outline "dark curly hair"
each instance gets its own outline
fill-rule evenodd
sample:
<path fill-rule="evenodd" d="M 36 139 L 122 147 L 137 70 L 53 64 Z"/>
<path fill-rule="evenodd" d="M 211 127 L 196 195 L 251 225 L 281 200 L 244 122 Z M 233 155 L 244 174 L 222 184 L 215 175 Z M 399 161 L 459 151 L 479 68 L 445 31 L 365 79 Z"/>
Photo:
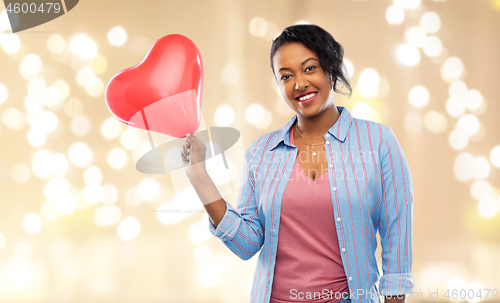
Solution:
<path fill-rule="evenodd" d="M 344 52 L 343 48 L 332 36 L 332 35 L 319 26 L 310 24 L 299 24 L 286 27 L 280 35 L 274 39 L 272 43 L 270 56 L 271 66 L 274 75 L 273 58 L 279 48 L 287 43 L 296 42 L 302 43 L 304 46 L 313 52 L 319 57 L 319 61 L 322 68 L 333 83 L 333 91 L 341 93 L 337 87 L 338 82 L 343 83 L 349 91 L 348 96 L 352 95 L 352 89 L 346 76 L 346 73 L 343 69 L 343 58 Z"/>

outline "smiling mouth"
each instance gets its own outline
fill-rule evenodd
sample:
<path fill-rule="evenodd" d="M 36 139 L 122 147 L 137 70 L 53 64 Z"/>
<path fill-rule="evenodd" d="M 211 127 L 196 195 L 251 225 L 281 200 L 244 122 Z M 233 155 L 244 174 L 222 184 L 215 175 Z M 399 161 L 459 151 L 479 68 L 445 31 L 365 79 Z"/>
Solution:
<path fill-rule="evenodd" d="M 318 92 L 314 92 L 316 93 L 311 93 L 307 95 L 299 97 L 300 98 L 296 98 L 296 100 L 300 102 L 305 101 L 306 101 L 317 95 Z"/>

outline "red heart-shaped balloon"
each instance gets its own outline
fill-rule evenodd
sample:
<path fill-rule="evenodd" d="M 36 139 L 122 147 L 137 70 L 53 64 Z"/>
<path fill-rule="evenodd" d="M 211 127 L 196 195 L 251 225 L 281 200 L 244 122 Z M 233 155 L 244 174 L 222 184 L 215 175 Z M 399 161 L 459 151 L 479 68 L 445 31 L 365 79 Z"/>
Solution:
<path fill-rule="evenodd" d="M 194 134 L 198 128 L 201 120 L 201 107 L 203 80 L 203 67 L 201 55 L 195 44 L 187 37 L 177 34 L 172 34 L 160 38 L 151 48 L 141 63 L 121 71 L 112 78 L 107 85 L 105 97 L 107 106 L 112 114 L 121 121 L 127 124 L 144 130 L 153 131 L 179 138 L 185 137 L 187 133 Z"/>

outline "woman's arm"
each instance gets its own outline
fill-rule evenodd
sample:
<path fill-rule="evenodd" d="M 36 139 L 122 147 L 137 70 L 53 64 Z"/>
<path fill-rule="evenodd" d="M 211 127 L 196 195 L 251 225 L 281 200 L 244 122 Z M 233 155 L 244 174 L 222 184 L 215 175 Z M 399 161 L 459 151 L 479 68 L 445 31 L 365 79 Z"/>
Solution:
<path fill-rule="evenodd" d="M 194 136 L 189 136 L 188 141 L 192 143 L 185 147 L 182 155 L 184 162 L 190 162 L 190 166 L 185 170 L 188 177 L 209 215 L 209 229 L 212 234 L 222 240 L 227 247 L 243 260 L 248 260 L 259 251 L 264 242 L 264 228 L 258 215 L 257 206 L 253 176 L 250 171 L 250 160 L 252 156 L 251 150 L 255 147 L 255 140 L 245 154 L 245 160 L 242 173 L 238 201 L 236 209 L 230 204 L 222 198 L 215 185 L 206 171 L 204 163 L 205 157 L 205 145 Z"/>
<path fill-rule="evenodd" d="M 412 272 L 412 229 L 413 207 L 413 192 L 410 168 L 403 151 L 395 135 L 390 127 L 385 127 L 382 144 L 380 148 L 380 157 L 382 180 L 382 200 L 380 214 L 380 231 L 382 251 L 382 264 L 383 274 L 380 281 L 379 290 L 386 297 L 392 295 L 393 297 L 388 299 L 391 303 L 399 302 L 404 299 L 394 298 L 394 295 L 400 295 L 411 293 L 414 287 Z"/>
<path fill-rule="evenodd" d="M 224 216 L 226 209 L 226 203 L 221 196 L 217 188 L 208 174 L 206 170 L 205 163 L 206 147 L 203 142 L 193 135 L 187 134 L 186 143 L 185 143 L 181 152 L 181 156 L 185 164 L 189 164 L 185 169 L 186 175 L 193 186 L 214 225 L 217 226 Z"/>
<path fill-rule="evenodd" d="M 223 218 L 226 211 L 226 203 L 224 199 L 223 199 L 214 183 L 210 177 L 207 172 L 201 172 L 193 176 L 189 177 L 189 179 L 200 199 L 208 214 L 210 219 L 214 226 L 216 228 L 220 222 Z"/>

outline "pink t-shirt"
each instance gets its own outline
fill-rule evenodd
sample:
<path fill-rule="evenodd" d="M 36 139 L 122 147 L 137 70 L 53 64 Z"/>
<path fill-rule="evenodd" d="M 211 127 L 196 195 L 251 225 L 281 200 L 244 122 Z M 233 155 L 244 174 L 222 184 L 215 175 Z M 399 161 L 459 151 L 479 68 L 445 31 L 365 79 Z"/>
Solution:
<path fill-rule="evenodd" d="M 343 267 L 335 223 L 329 183 L 329 173 L 325 174 L 313 181 L 305 174 L 297 158 L 291 175 L 286 186 L 282 201 L 277 251 L 271 297 L 270 303 L 308 302 L 335 303 L 341 301 L 341 294 L 349 291 L 346 275 Z M 293 145 L 293 126 L 290 132 L 290 141 Z"/>

